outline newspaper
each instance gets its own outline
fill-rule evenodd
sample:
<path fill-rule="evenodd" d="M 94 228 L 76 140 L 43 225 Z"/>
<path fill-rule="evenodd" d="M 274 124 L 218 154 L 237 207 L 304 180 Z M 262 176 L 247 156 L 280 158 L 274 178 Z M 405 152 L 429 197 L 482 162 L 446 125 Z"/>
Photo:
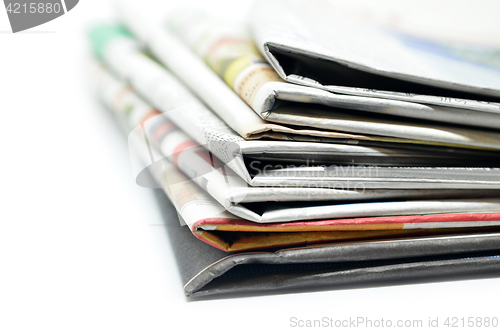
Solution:
<path fill-rule="evenodd" d="M 174 187 L 179 191 L 193 192 L 192 184 L 182 184 L 179 180 L 195 182 L 229 212 L 247 220 L 262 223 L 317 219 L 374 216 L 431 214 L 435 213 L 494 212 L 500 207 L 500 199 L 438 201 L 390 202 L 379 203 L 334 205 L 332 203 L 368 200 L 376 200 L 410 198 L 424 199 L 433 196 L 462 196 L 467 195 L 498 196 L 500 191 L 487 192 L 479 191 L 475 193 L 437 190 L 423 191 L 364 191 L 354 191 L 327 189 L 295 188 L 261 188 L 251 187 L 222 163 L 210 154 L 153 108 L 146 104 L 125 84 L 118 81 L 101 68 L 98 77 L 94 78 L 96 87 L 102 101 L 109 107 L 114 109 L 123 122 L 133 127 L 139 124 L 139 130 L 143 133 L 146 143 L 144 149 L 152 150 L 150 146 L 154 147 L 165 157 L 182 171 L 185 176 L 173 175 L 168 179 L 168 185 Z M 268 203 L 268 209 L 259 214 L 249 203 L 272 201 L 303 201 L 298 205 L 290 206 L 277 203 Z M 151 162 L 152 172 L 160 166 L 153 160 L 158 160 L 163 168 L 163 161 L 161 157 L 155 157 Z M 479 223 L 470 222 L 468 226 L 478 226 Z M 204 209 L 205 216 L 210 215 L 209 210 Z M 188 218 L 189 225 L 195 223 Z M 213 211 L 218 214 L 221 210 L 217 209 Z M 143 155 L 148 155 L 147 151 L 142 151 Z M 317 201 L 323 201 L 319 206 Z M 201 220 L 195 217 L 195 222 Z M 143 168 L 139 167 L 138 174 Z"/>
<path fill-rule="evenodd" d="M 253 134 L 271 131 L 292 134 L 336 138 L 357 139 L 352 135 L 342 133 L 338 131 L 352 132 L 366 137 L 357 137 L 361 140 L 373 139 L 396 142 L 409 142 L 441 145 L 500 150 L 500 133 L 454 127 L 436 126 L 430 127 L 393 120 L 384 122 L 365 120 L 361 123 L 364 117 L 350 114 L 333 113 L 323 114 L 315 113 L 316 119 L 310 126 L 316 126 L 325 130 L 299 129 L 294 129 L 295 125 L 304 124 L 301 114 L 281 112 L 280 121 L 289 126 L 273 124 L 264 121 L 254 112 L 210 69 L 195 55 L 165 29 L 158 25 L 143 19 L 137 12 L 124 4 L 121 4 L 121 16 L 128 28 L 145 43 L 154 55 L 170 69 L 216 113 L 232 128 L 246 138 L 252 138 Z M 369 138 L 365 135 L 377 135 Z M 287 139 L 281 135 L 280 139 Z"/>
<path fill-rule="evenodd" d="M 329 93 L 324 90 L 286 83 L 266 61 L 255 46 L 244 25 L 239 26 L 231 23 L 224 23 L 205 14 L 198 10 L 182 10 L 170 15 L 167 23 L 178 37 L 191 47 L 236 93 L 264 119 L 273 122 L 283 123 L 283 111 L 289 104 L 300 103 L 316 104 L 345 109 L 377 113 L 385 115 L 392 115 L 464 125 L 463 124 L 496 129 L 500 129 L 500 104 L 492 111 L 478 111 L 465 108 L 447 107 L 421 104 L 413 102 L 399 101 L 386 98 L 364 97 L 333 93 Z M 310 119 L 306 116 L 302 116 L 303 121 L 302 125 L 315 126 L 314 119 Z M 323 112 L 322 121 L 328 120 L 329 112 L 336 112 L 335 108 Z M 304 110 L 306 115 L 315 109 L 313 105 L 308 105 Z M 325 126 L 321 128 L 339 128 L 337 123 L 332 123 L 330 127 Z M 294 124 L 301 125 L 296 118 Z M 279 109 L 277 113 L 272 110 Z"/>
<path fill-rule="evenodd" d="M 469 232 L 487 231 L 497 224 L 500 214 L 489 213 L 471 214 L 434 215 L 423 217 L 407 217 L 400 220 L 396 218 L 386 218 L 377 223 L 377 219 L 364 219 L 342 220 L 322 224 L 315 222 L 287 223 L 285 229 L 280 228 L 283 224 L 277 223 L 264 227 L 253 224 L 230 214 L 192 181 L 191 181 L 172 164 L 157 154 L 155 150 L 144 148 L 145 141 L 139 130 L 134 130 L 129 136 L 130 145 L 146 164 L 161 159 L 161 167 L 151 168 L 151 173 L 162 186 L 165 192 L 176 208 L 181 219 L 185 221 L 192 233 L 199 239 L 219 249 L 226 251 L 241 251 L 304 244 L 369 239 L 400 238 L 452 233 Z M 151 109 L 151 113 L 155 113 L 155 109 Z"/>
<path fill-rule="evenodd" d="M 141 162 L 156 166 L 146 168 L 161 186 L 178 211 L 180 219 L 184 221 L 195 236 L 201 240 L 219 249 L 226 251 L 237 251 L 304 244 L 366 239 L 401 238 L 412 236 L 422 236 L 451 233 L 469 232 L 486 231 L 499 224 L 500 213 L 480 213 L 377 218 L 328 220 L 317 222 L 308 221 L 288 223 L 275 223 L 263 225 L 246 221 L 229 213 L 206 192 L 154 149 L 149 147 L 154 143 L 147 138 L 147 122 L 153 121 L 162 132 L 167 124 L 159 112 L 143 102 L 126 87 L 116 81 L 101 68 L 93 77 L 94 86 L 102 101 L 112 109 L 127 133 L 134 124 L 141 124 L 129 134 L 129 143 L 134 155 L 138 154 Z M 180 134 L 173 129 L 167 132 L 175 141 Z M 174 161 L 181 165 L 181 155 Z M 180 146 L 187 146 L 181 142 Z M 182 151 L 188 153 L 190 149 Z"/>
<path fill-rule="evenodd" d="M 165 70 L 137 51 L 135 43 L 128 38 L 118 38 L 104 48 L 103 60 L 122 78 L 127 81 L 144 97 L 165 114 L 168 118 L 216 156 L 251 186 L 275 186 L 280 181 L 286 180 L 282 185 L 315 188 L 332 188 L 355 189 L 367 183 L 369 188 L 395 189 L 420 188 L 443 189 L 452 188 L 475 189 L 498 189 L 498 168 L 459 168 L 451 170 L 440 168 L 433 168 L 426 172 L 413 172 L 413 168 L 392 168 L 384 172 L 383 168 L 361 166 L 355 167 L 352 162 L 360 157 L 368 157 L 371 163 L 375 159 L 401 160 L 407 156 L 399 150 L 390 151 L 364 147 L 353 144 L 311 143 L 288 141 L 245 141 L 194 97 Z M 320 164 L 331 164 L 333 159 L 339 162 L 343 156 L 349 165 L 343 166 L 337 165 L 325 172 L 325 167 Z M 278 165 L 285 172 L 266 162 L 265 158 L 272 161 L 281 161 Z M 459 163 L 466 162 L 467 156 L 473 160 L 478 157 L 466 155 L 461 159 L 454 159 Z M 381 170 L 385 174 L 374 179 L 371 172 Z M 287 161 L 302 159 L 306 162 L 298 166 Z M 406 151 L 408 158 L 417 156 L 424 158 L 423 154 L 412 154 Z M 356 172 L 357 179 L 349 179 L 350 172 Z M 446 154 L 441 151 L 437 156 L 443 160 Z M 398 180 L 406 176 L 406 181 Z M 309 166 L 308 162 L 313 162 L 318 161 Z M 332 169 L 341 174 L 332 173 Z M 335 176 L 329 178 L 325 174 Z"/>
<path fill-rule="evenodd" d="M 146 164 L 160 160 L 160 167 L 148 168 L 177 210 L 180 220 L 184 221 L 194 236 L 212 246 L 227 252 L 245 251 L 258 249 L 284 247 L 305 244 L 352 241 L 352 240 L 398 238 L 467 232 L 478 232 L 489 231 L 499 224 L 500 213 L 460 214 L 427 216 L 426 218 L 404 218 L 398 222 L 398 218 L 385 218 L 379 225 L 375 219 L 362 219 L 344 220 L 350 224 L 344 224 L 341 219 L 336 224 L 308 222 L 297 224 L 282 230 L 282 223 L 274 223 L 269 227 L 257 226 L 229 213 L 195 183 L 190 180 L 171 163 L 160 155 L 153 149 L 144 148 L 146 143 L 142 134 L 141 130 L 133 130 L 129 136 L 129 145 L 142 160 Z M 153 114 L 156 110 L 150 109 Z M 444 218 L 444 222 L 439 221 Z"/>
<path fill-rule="evenodd" d="M 450 113 L 461 117 L 476 111 L 478 115 L 498 119 L 490 126 L 497 128 L 500 109 L 500 71 L 497 59 L 498 50 L 484 48 L 471 51 L 465 46 L 431 40 L 428 36 L 421 38 L 394 29 L 366 24 L 366 18 L 359 15 L 345 15 L 345 10 L 332 2 L 317 1 L 313 4 L 296 1 L 271 0 L 267 1 L 256 1 L 249 15 L 251 30 L 259 49 L 282 79 L 288 82 L 314 87 L 336 93 L 389 99 L 430 105 L 440 113 Z M 470 122 L 467 117 L 461 124 L 481 125 L 475 119 Z M 429 119 L 434 118 L 428 112 Z"/>
<path fill-rule="evenodd" d="M 144 94 L 155 103 L 167 104 L 170 108 L 182 105 L 182 102 L 192 103 L 196 98 L 177 82 L 169 85 L 167 90 L 163 89 L 166 81 L 174 80 L 166 70 L 143 54 L 139 43 L 123 32 L 114 34 L 113 38 L 101 38 L 99 35 L 106 34 L 106 32 L 97 32 L 94 43 L 94 47 L 99 55 L 115 73 L 132 84 L 140 93 Z M 198 123 L 197 128 L 207 125 L 221 127 L 229 127 L 244 138 L 250 139 L 269 138 L 294 141 L 298 140 L 311 141 L 336 141 L 356 143 L 360 141 L 421 143 L 412 140 L 383 137 L 377 137 L 354 134 L 318 131 L 314 130 L 297 130 L 264 122 L 237 97 L 233 92 L 229 91 L 229 100 L 226 104 L 223 98 L 212 98 L 223 106 L 212 110 L 221 118 L 215 121 L 216 116 L 208 110 L 203 113 L 209 117 Z M 221 83 L 223 92 L 227 88 L 216 76 L 212 82 L 209 77 L 207 88 L 214 83 Z M 192 82 L 200 85 L 197 79 Z M 203 83 L 203 77 L 194 77 L 199 78 Z M 160 88 L 157 81 L 162 83 Z M 206 73 L 211 74 L 209 69 Z M 149 90 L 153 89 L 154 93 Z"/>

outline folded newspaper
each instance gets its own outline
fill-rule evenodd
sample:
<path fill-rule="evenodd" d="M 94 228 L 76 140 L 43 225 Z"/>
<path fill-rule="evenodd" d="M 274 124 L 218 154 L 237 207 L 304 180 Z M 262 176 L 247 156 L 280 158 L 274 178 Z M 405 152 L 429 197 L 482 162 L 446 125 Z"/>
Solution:
<path fill-rule="evenodd" d="M 343 241 L 364 238 L 380 238 L 449 233 L 468 231 L 491 231 L 490 227 L 500 225 L 500 199 L 431 201 L 410 201 L 331 205 L 332 201 L 411 198 L 421 199 L 429 196 L 498 195 L 498 191 L 460 192 L 438 190 L 420 191 L 354 191 L 327 189 L 318 190 L 281 188 L 258 188 L 250 187 L 228 168 L 224 169 L 222 163 L 182 132 L 156 110 L 145 103 L 125 84 L 113 77 L 102 66 L 94 76 L 94 86 L 104 104 L 115 111 L 126 132 L 139 125 L 129 136 L 129 144 L 142 155 L 142 162 L 152 164 L 147 169 L 140 165 L 137 172 L 151 171 L 174 203 L 182 218 L 197 237 L 216 247 L 228 251 L 232 251 L 320 242 Z M 301 207 L 281 206 L 277 203 L 267 203 L 269 211 L 258 214 L 253 206 L 256 202 L 277 201 L 297 201 L 304 200 Z M 260 223 L 274 222 L 264 226 L 249 221 Z M 379 217 L 396 214 L 400 217 Z M 319 206 L 316 201 L 325 201 Z M 403 218 L 399 215 L 413 215 Z M 297 220 L 302 222 L 285 223 Z M 160 155 L 162 151 L 167 157 Z"/>
<path fill-rule="evenodd" d="M 270 131 L 293 134 L 295 139 L 301 139 L 302 135 L 330 138 L 350 138 L 360 140 L 415 143 L 496 150 L 500 150 L 500 136 L 499 132 L 456 126 L 447 126 L 429 123 L 423 124 L 389 118 L 370 117 L 340 110 L 330 111 L 322 109 L 309 109 L 306 103 L 298 104 L 288 107 L 287 114 L 281 112 L 279 116 L 284 116 L 282 121 L 272 124 L 263 120 L 263 113 L 254 111 L 198 57 L 163 27 L 146 20 L 130 7 L 120 6 L 120 12 L 123 20 L 127 26 L 148 48 L 156 57 L 172 71 L 232 128 L 245 138 L 253 138 L 255 134 Z M 349 132 L 360 136 L 356 138 L 342 132 Z M 120 53 L 124 49 L 118 50 L 120 46 L 114 46 L 115 52 Z M 304 112 L 310 110 L 311 114 L 305 116 Z M 297 125 L 306 125 L 297 129 Z"/>
<path fill-rule="evenodd" d="M 500 157 L 500 107 L 496 73 L 490 66 L 474 75 L 474 63 L 455 64 L 459 71 L 450 77 L 450 59 L 437 58 L 442 71 L 433 72 L 424 51 L 415 53 L 414 68 L 408 67 L 411 52 L 389 39 L 401 37 L 391 31 L 373 32 L 372 43 L 383 40 L 401 56 L 396 62 L 378 64 L 388 55 L 376 50 L 362 58 L 348 41 L 364 27 L 346 35 L 327 29 L 329 6 L 326 2 L 323 13 L 303 2 L 257 1 L 249 17 L 251 34 L 242 27 L 226 25 L 198 12 L 184 11 L 170 17 L 165 26 L 145 19 L 127 4 L 119 4 L 119 16 L 133 35 L 121 26 L 101 26 L 92 30 L 89 37 L 100 65 L 93 65 L 92 81 L 95 93 L 127 134 L 137 185 L 162 189 L 166 196 L 159 195 L 163 207 L 172 202 L 167 220 L 173 246 L 188 296 L 321 285 L 355 285 L 363 282 L 410 281 L 419 277 L 474 277 L 500 273 L 498 266 L 500 219 Z M 388 39 L 375 39 L 388 32 Z M 365 47 L 375 47 L 367 41 Z"/>
<path fill-rule="evenodd" d="M 183 10 L 169 16 L 168 24 L 176 34 L 186 43 L 250 106 L 264 119 L 274 122 L 318 127 L 327 129 L 332 128 L 345 131 L 359 130 L 359 128 L 341 127 L 341 120 L 354 117 L 346 117 L 345 113 L 340 113 L 338 108 L 428 120 L 498 129 L 500 128 L 500 104 L 496 104 L 496 111 L 479 111 L 475 109 L 447 107 L 436 105 L 382 98 L 332 93 L 320 89 L 297 85 L 285 82 L 260 54 L 244 25 L 238 26 L 233 23 L 224 23 L 197 10 Z M 270 20 L 276 24 L 276 13 L 269 14 L 267 2 L 264 9 L 259 7 L 257 11 L 266 13 L 267 25 Z M 386 133 L 377 133 L 385 135 L 390 132 L 395 136 L 401 136 L 401 132 L 395 132 L 394 128 L 386 127 Z M 295 31 L 288 25 L 286 32 L 291 33 Z M 267 50 L 271 42 L 263 41 Z M 261 24 L 257 23 L 256 29 L 260 31 Z M 367 119 L 367 114 L 362 112 L 360 115 Z M 297 20 L 303 20 L 304 16 L 299 16 Z M 315 106 L 316 104 L 335 108 Z M 270 32 L 266 24 L 265 32 Z M 307 104 L 297 108 L 297 104 Z M 311 117 L 314 111 L 318 116 Z M 354 115 L 351 111 L 348 115 Z"/>
<path fill-rule="evenodd" d="M 500 68 L 495 58 L 493 50 L 483 49 L 471 56 L 465 45 L 459 46 L 427 39 L 392 29 L 365 23 L 362 17 L 344 17 L 333 2 L 323 1 L 308 3 L 297 1 L 268 0 L 256 1 L 248 16 L 250 20 L 250 30 L 259 50 L 283 80 L 300 85 L 310 86 L 337 94 L 379 98 L 416 103 L 428 106 L 437 111 L 433 112 L 424 107 L 420 112 L 408 113 L 404 110 L 393 112 L 397 115 L 494 128 L 499 128 L 500 103 Z"/>
<path fill-rule="evenodd" d="M 366 165 L 387 164 L 403 162 L 424 162 L 428 164 L 444 162 L 459 164 L 470 162 L 491 163 L 498 162 L 498 155 L 485 153 L 477 155 L 444 150 L 432 152 L 425 157 L 421 150 L 381 149 L 355 145 L 359 140 L 347 139 L 347 144 L 265 140 L 244 140 L 233 131 L 163 68 L 141 53 L 136 42 L 119 30 L 111 28 L 94 30 L 93 37 L 96 52 L 114 72 L 127 81 L 142 95 L 199 143 L 204 145 L 248 183 L 254 186 L 334 187 L 355 188 L 363 185 L 368 189 L 387 188 L 411 189 L 418 188 L 433 188 L 496 189 L 500 188 L 500 168 L 427 168 L 429 169 L 367 167 Z M 289 162 L 276 165 L 271 162 L 276 160 Z M 298 167 L 289 161 L 307 163 Z M 348 164 L 348 166 L 330 165 L 333 163 Z"/>
<path fill-rule="evenodd" d="M 422 238 L 416 238 L 339 242 L 331 244 L 307 245 L 292 248 L 243 253 L 225 252 L 210 246 L 195 238 L 187 228 L 179 226 L 175 209 L 161 192 L 157 191 L 157 199 L 163 215 L 168 237 L 176 260 L 186 296 L 199 297 L 229 294 L 257 293 L 266 294 L 318 288 L 328 289 L 403 284 L 436 281 L 498 277 L 500 273 L 500 234 L 496 233 L 445 235 Z"/>

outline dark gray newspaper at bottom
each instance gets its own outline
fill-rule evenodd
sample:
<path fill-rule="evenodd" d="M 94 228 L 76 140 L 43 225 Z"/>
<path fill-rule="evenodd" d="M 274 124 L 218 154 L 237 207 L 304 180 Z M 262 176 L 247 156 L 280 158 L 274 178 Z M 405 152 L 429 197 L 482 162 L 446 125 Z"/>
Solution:
<path fill-rule="evenodd" d="M 500 276 L 500 233 L 486 233 L 470 235 L 458 235 L 398 240 L 389 240 L 341 243 L 246 253 L 227 253 L 210 246 L 194 237 L 186 226 L 180 226 L 177 212 L 161 190 L 155 190 L 155 194 L 160 205 L 169 237 L 177 262 L 186 295 L 193 297 L 217 295 L 218 294 L 273 293 L 310 289 L 334 289 L 442 281 L 496 277 Z"/>

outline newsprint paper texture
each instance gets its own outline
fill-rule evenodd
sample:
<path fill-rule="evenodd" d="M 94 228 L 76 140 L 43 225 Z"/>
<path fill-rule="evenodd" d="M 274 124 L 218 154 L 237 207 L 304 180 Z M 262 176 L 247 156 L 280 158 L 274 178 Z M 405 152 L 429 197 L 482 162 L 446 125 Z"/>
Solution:
<path fill-rule="evenodd" d="M 492 131 L 485 131 L 474 129 L 437 125 L 431 127 L 403 122 L 399 120 L 364 119 L 349 113 L 337 112 L 325 119 L 322 111 L 311 117 L 309 125 L 323 130 L 316 130 L 307 128 L 295 129 L 286 124 L 296 125 L 299 123 L 289 118 L 278 124 L 272 124 L 263 120 L 195 54 L 191 51 L 163 27 L 143 19 L 133 10 L 124 5 L 120 6 L 121 16 L 126 25 L 140 40 L 144 42 L 155 56 L 172 71 L 187 85 L 220 117 L 232 128 L 244 138 L 254 138 L 254 135 L 272 131 L 277 133 L 312 136 L 328 138 L 348 138 L 349 134 L 342 133 L 338 131 L 350 132 L 354 134 L 371 136 L 363 139 L 396 142 L 411 142 L 438 145 L 496 150 L 500 149 L 500 134 Z M 301 118 L 302 111 L 298 109 L 290 109 L 294 119 Z"/>
<path fill-rule="evenodd" d="M 140 125 L 129 136 L 129 143 L 145 163 L 150 165 L 149 169 L 174 203 L 181 217 L 197 237 L 214 246 L 227 251 L 236 251 L 267 247 L 288 246 L 292 244 L 351 240 L 362 238 L 380 238 L 460 232 L 466 228 L 470 231 L 489 231 L 490 227 L 498 224 L 500 205 L 496 200 L 472 200 L 405 202 L 314 206 L 307 208 L 292 208 L 276 209 L 259 217 L 241 204 L 229 204 L 225 194 L 237 191 L 238 186 L 233 186 L 234 182 L 224 181 L 238 176 L 225 173 L 221 178 L 220 164 L 216 169 L 212 168 L 221 161 L 210 162 L 209 153 L 188 137 L 157 111 L 138 98 L 129 87 L 115 79 L 102 68 L 97 68 L 94 77 L 95 87 L 104 103 L 114 110 L 125 129 Z M 280 192 L 273 189 L 256 188 L 274 195 L 277 202 L 287 189 Z M 308 195 L 296 192 L 294 197 L 285 200 L 310 199 Z M 411 213 L 410 217 L 392 217 L 378 218 L 372 216 L 403 215 Z M 247 220 L 274 223 L 263 226 Z M 143 172 L 144 167 L 135 167 L 137 173 Z M 455 214 L 443 215 L 445 210 L 451 210 Z M 277 222 L 287 222 L 293 220 L 303 221 L 286 224 Z M 320 219 L 322 222 L 308 222 L 309 219 Z M 199 169 L 200 165 L 211 170 Z M 422 213 L 435 215 L 417 216 Z M 332 191 L 324 190 L 324 195 Z M 367 198 L 371 199 L 372 191 Z M 347 219 L 341 217 L 357 217 Z M 244 182 L 240 181 L 241 188 Z"/>
<path fill-rule="evenodd" d="M 500 129 L 500 104 L 475 102 L 470 100 L 464 100 L 460 107 L 433 105 L 374 96 L 366 97 L 327 92 L 323 89 L 318 89 L 318 83 L 313 88 L 285 82 L 275 70 L 263 57 L 255 46 L 254 42 L 244 25 L 239 25 L 210 17 L 201 11 L 182 9 L 168 16 L 167 23 L 175 34 L 197 54 L 258 114 L 264 119 L 273 122 L 282 123 L 286 120 L 295 122 L 299 125 L 301 119 L 294 115 L 289 108 L 297 104 L 309 104 L 302 107 L 304 114 L 301 114 L 304 125 L 310 126 L 315 120 L 309 117 L 312 111 L 321 112 L 323 124 L 332 119 L 339 110 L 335 108 L 363 111 L 360 115 L 366 117 L 368 112 L 444 122 L 490 128 Z M 266 53 L 270 58 L 269 42 L 260 40 Z M 475 104 L 475 108 L 463 107 L 469 103 Z M 297 31 L 290 27 L 286 32 Z M 261 31 L 258 24 L 254 30 Z M 264 28 L 268 31 L 268 22 Z M 336 107 L 330 109 L 322 106 Z"/>

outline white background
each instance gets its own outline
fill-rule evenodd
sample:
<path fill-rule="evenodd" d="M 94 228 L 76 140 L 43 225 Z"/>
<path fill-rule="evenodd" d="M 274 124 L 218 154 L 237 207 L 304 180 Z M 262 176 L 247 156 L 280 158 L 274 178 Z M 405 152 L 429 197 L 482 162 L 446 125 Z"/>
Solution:
<path fill-rule="evenodd" d="M 71 12 L 55 20 L 23 33 L 11 34 L 5 10 L 0 8 L 0 91 L 1 118 L 0 139 L 1 148 L 0 259 L 0 330 L 180 330 L 184 329 L 267 330 L 290 329 L 290 318 L 315 319 L 326 317 L 341 319 L 360 316 L 376 319 L 422 319 L 435 318 L 481 316 L 500 317 L 499 302 L 500 279 L 491 279 L 349 290 L 325 291 L 197 301 L 186 299 L 156 201 L 151 191 L 134 185 L 125 140 L 92 96 L 85 75 L 85 58 L 90 54 L 85 33 L 91 22 L 114 15 L 107 1 L 82 0 Z M 249 1 L 199 1 L 198 4 L 220 14 L 246 8 Z M 142 5 L 154 5 L 153 16 L 175 3 L 148 0 L 137 2 Z"/>

